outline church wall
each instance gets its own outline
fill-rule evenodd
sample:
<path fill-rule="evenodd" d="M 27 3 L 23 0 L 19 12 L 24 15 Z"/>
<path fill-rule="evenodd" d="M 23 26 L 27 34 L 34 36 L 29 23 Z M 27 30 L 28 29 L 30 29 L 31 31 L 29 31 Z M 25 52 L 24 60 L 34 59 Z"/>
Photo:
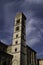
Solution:
<path fill-rule="evenodd" d="M 37 62 L 36 56 L 36 52 L 31 49 L 32 48 L 27 47 L 27 65 L 32 65 L 30 64 L 36 65 L 36 60 Z"/>
<path fill-rule="evenodd" d="M 12 65 L 20 65 L 20 53 L 18 52 L 14 53 L 12 53 L 13 57 L 12 61 Z"/>
<path fill-rule="evenodd" d="M 27 65 L 27 58 L 26 54 L 21 52 L 21 65 Z"/>

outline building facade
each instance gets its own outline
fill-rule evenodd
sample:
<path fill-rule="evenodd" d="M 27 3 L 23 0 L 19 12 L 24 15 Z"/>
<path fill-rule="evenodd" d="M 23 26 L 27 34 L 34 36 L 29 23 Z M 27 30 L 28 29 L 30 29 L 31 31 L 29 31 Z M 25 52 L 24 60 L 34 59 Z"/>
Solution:
<path fill-rule="evenodd" d="M 11 56 L 9 59 L 11 58 L 11 63 L 12 61 L 11 65 L 36 65 L 36 52 L 28 46 L 26 44 L 26 18 L 24 14 L 22 13 L 18 13 L 15 17 L 14 28 L 13 37 L 12 44 L 8 46 L 5 46 L 6 50 L 2 50 L 5 51 L 6 51 L 7 54 L 5 55 L 9 54 L 9 56 Z M 2 63 L 1 65 L 3 65 Z M 13 57 L 12 58 L 12 56 L 13 56 Z M 8 65 L 8 64 L 7 63 L 7 65 Z"/>

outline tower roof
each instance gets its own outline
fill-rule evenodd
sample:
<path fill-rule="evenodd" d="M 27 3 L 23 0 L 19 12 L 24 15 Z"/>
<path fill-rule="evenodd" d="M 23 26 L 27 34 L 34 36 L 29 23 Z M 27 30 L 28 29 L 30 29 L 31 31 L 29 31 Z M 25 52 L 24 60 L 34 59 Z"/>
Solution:
<path fill-rule="evenodd" d="M 3 46 L 7 47 L 9 46 L 0 41 L 0 45 Z"/>
<path fill-rule="evenodd" d="M 21 17 L 25 19 L 26 21 L 26 17 L 23 12 L 20 12 L 16 14 L 15 18 Z"/>

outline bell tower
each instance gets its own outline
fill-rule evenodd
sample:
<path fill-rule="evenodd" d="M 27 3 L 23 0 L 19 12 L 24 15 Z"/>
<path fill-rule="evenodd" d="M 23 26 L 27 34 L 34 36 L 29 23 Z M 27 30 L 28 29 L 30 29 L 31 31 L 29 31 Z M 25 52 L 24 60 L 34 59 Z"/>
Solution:
<path fill-rule="evenodd" d="M 12 47 L 12 52 L 11 52 L 13 56 L 12 63 L 12 65 L 26 65 L 26 59 L 27 61 L 26 56 L 26 25 L 25 27 L 26 23 L 26 21 L 25 23 L 26 18 L 24 14 L 22 13 L 18 13 L 15 17 L 14 30 L 13 34 Z"/>

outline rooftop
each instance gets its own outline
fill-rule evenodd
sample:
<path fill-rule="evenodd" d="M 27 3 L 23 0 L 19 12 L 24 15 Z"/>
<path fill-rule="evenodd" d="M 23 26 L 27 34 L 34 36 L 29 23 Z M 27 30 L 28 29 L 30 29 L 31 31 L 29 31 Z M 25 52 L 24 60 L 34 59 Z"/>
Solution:
<path fill-rule="evenodd" d="M 37 53 L 37 52 L 27 45 L 27 49 L 28 48 L 34 52 Z"/>

